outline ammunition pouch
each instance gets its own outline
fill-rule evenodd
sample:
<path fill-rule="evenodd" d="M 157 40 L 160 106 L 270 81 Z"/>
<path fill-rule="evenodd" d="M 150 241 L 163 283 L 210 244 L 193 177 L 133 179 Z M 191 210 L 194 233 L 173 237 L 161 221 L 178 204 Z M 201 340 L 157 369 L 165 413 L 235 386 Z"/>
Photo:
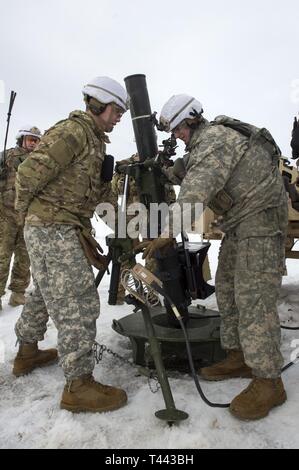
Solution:
<path fill-rule="evenodd" d="M 224 215 L 227 211 L 231 209 L 233 205 L 233 201 L 231 197 L 223 190 L 220 190 L 208 205 L 211 210 L 217 215 Z"/>
<path fill-rule="evenodd" d="M 109 182 L 112 180 L 113 174 L 114 162 L 114 158 L 112 155 L 108 155 L 106 154 L 103 161 L 101 171 L 101 180 L 104 182 Z"/>
<path fill-rule="evenodd" d="M 101 247 L 95 239 L 87 229 L 83 228 L 77 228 L 77 234 L 83 250 L 86 257 L 89 263 L 93 266 L 100 270 L 107 269 L 108 265 L 107 257 L 101 254 L 103 251 Z"/>

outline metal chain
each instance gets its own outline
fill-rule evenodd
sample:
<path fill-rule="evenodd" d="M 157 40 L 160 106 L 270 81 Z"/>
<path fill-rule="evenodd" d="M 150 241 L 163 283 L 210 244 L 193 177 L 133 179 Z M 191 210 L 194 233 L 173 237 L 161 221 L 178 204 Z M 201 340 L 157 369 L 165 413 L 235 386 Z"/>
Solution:
<path fill-rule="evenodd" d="M 115 352 L 110 349 L 105 345 L 95 342 L 93 346 L 93 352 L 96 363 L 99 364 L 102 359 L 105 352 L 110 355 L 117 359 L 121 362 L 130 366 L 135 369 L 138 367 L 134 363 Z M 153 372 L 149 372 L 148 383 L 151 393 L 155 394 L 159 391 L 161 387 L 157 376 Z M 155 382 L 155 388 L 153 387 L 152 382 Z M 148 371 L 149 369 L 147 365 Z"/>
<path fill-rule="evenodd" d="M 110 349 L 105 345 L 95 342 L 93 346 L 94 357 L 97 364 L 99 364 L 103 357 L 104 352 L 111 355 L 115 358 L 128 365 L 134 368 L 136 368 L 136 366 L 129 360 L 123 357 Z"/>
<path fill-rule="evenodd" d="M 150 372 L 150 374 L 148 378 L 148 385 L 151 392 L 151 393 L 155 394 L 158 393 L 161 388 L 161 386 L 157 376 L 152 372 Z M 149 354 L 149 350 L 150 349 L 146 348 L 145 353 L 145 365 L 148 370 L 150 370 L 149 365 L 150 358 Z M 155 389 L 154 387 L 155 384 Z"/>
<path fill-rule="evenodd" d="M 161 388 L 161 386 L 158 380 L 158 377 L 153 374 L 148 379 L 148 385 L 151 392 L 151 393 L 155 394 L 158 393 Z M 155 384 L 155 390 L 154 388 L 153 384 L 154 386 Z"/>

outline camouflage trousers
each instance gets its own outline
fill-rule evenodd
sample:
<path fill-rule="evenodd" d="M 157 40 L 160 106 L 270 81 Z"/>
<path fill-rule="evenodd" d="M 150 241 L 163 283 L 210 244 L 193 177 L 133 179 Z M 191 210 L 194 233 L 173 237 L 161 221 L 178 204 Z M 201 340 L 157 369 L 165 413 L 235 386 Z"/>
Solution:
<path fill-rule="evenodd" d="M 23 226 L 20 226 L 13 217 L 9 218 L 0 216 L 0 297 L 5 294 L 5 289 L 9 275 L 11 259 L 14 254 L 14 259 L 11 274 L 10 282 L 8 289 L 14 292 L 20 293 L 24 293 L 30 282 L 30 262 L 23 235 Z"/>
<path fill-rule="evenodd" d="M 18 339 L 27 342 L 33 342 L 42 340 L 46 331 L 49 315 L 58 330 L 58 354 L 66 379 L 72 379 L 92 372 L 94 367 L 94 359 L 92 350 L 96 334 L 96 321 L 100 312 L 100 300 L 95 285 L 94 275 L 82 249 L 74 227 L 69 225 L 56 225 L 39 227 L 35 226 L 25 225 L 24 234 L 31 262 L 34 285 L 34 290 L 28 297 L 15 329 Z"/>
<path fill-rule="evenodd" d="M 221 337 L 222 347 L 226 350 L 238 349 L 243 351 L 246 364 L 251 367 L 255 376 L 265 378 L 275 378 L 279 376 L 283 363 L 283 359 L 280 350 L 280 323 L 277 308 L 277 302 L 280 290 L 284 263 L 284 238 L 280 235 L 265 237 L 253 237 L 245 239 L 240 239 L 234 234 L 227 234 L 222 243 L 220 251 L 218 269 L 216 275 L 216 295 L 221 318 Z"/>

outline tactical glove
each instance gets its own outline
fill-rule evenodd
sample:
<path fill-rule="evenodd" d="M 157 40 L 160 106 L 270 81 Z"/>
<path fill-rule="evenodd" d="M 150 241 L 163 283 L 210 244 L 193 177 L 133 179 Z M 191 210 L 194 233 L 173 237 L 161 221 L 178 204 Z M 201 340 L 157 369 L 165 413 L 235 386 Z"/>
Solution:
<path fill-rule="evenodd" d="M 134 252 L 136 256 L 138 254 L 142 252 L 143 252 L 143 250 L 147 248 L 151 242 L 150 240 L 145 240 L 147 241 L 138 242 L 134 248 Z"/>
<path fill-rule="evenodd" d="M 174 163 L 173 168 L 173 174 L 178 178 L 181 180 L 183 180 L 186 175 L 186 168 L 185 163 L 183 158 L 177 158 Z"/>
<path fill-rule="evenodd" d="M 170 167 L 162 170 L 167 177 L 170 182 L 176 185 L 181 185 L 184 178 L 185 178 L 186 174 L 186 168 L 185 163 L 183 158 L 177 158 L 174 162 L 173 166 Z"/>
<path fill-rule="evenodd" d="M 122 160 L 116 161 L 115 166 L 115 172 L 118 173 L 123 173 L 127 166 L 131 164 L 130 160 L 128 159 L 124 159 Z"/>
<path fill-rule="evenodd" d="M 148 242 L 144 242 L 148 244 L 147 245 L 143 253 L 142 258 L 144 259 L 148 259 L 153 257 L 154 253 L 158 250 L 162 250 L 172 245 L 173 245 L 175 240 L 171 238 L 164 238 L 160 237 Z"/>
<path fill-rule="evenodd" d="M 131 158 L 116 161 L 115 166 L 115 172 L 120 173 L 124 173 L 127 166 L 135 163 L 139 161 L 139 157 L 138 154 L 135 154 L 130 157 Z"/>

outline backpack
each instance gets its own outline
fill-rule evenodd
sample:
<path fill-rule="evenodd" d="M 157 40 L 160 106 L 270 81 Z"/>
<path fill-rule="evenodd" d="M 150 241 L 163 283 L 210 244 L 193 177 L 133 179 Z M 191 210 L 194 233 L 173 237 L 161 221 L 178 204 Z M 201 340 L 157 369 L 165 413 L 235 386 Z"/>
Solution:
<path fill-rule="evenodd" d="M 259 144 L 263 146 L 272 156 L 272 160 L 274 165 L 279 165 L 279 159 L 281 156 L 281 151 L 269 131 L 265 128 L 259 128 L 253 125 L 247 123 L 224 115 L 221 115 L 216 117 L 214 121 L 211 122 L 212 125 L 222 125 L 230 128 L 240 133 L 249 139 L 249 150 L 246 152 L 250 151 L 251 145 L 255 145 Z"/>

